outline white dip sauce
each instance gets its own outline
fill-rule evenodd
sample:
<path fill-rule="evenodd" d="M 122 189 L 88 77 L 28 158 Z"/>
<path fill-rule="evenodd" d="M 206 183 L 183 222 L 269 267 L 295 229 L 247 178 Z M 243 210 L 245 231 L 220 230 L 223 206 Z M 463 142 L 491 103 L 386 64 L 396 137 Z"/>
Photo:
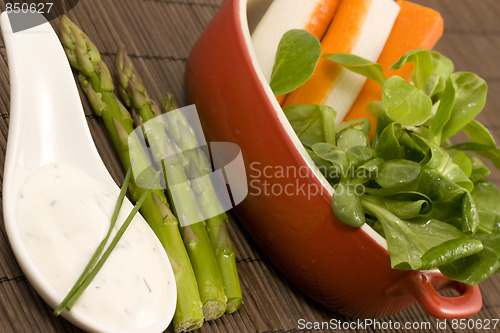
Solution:
<path fill-rule="evenodd" d="M 89 175 L 76 167 L 60 164 L 50 164 L 43 167 L 33 174 L 23 186 L 17 201 L 17 220 L 21 237 L 29 255 L 39 271 L 41 279 L 53 289 L 51 293 L 57 295 L 62 300 L 76 281 L 107 232 L 119 191 L 117 187 L 111 189 L 98 182 Z M 156 327 L 172 306 L 173 299 L 171 273 L 163 248 L 145 222 L 136 216 L 98 274 L 70 312 L 93 323 L 98 327 L 108 327 L 112 330 L 123 331 Z M 124 203 L 114 229 L 115 232 L 127 216 L 133 206 Z"/>

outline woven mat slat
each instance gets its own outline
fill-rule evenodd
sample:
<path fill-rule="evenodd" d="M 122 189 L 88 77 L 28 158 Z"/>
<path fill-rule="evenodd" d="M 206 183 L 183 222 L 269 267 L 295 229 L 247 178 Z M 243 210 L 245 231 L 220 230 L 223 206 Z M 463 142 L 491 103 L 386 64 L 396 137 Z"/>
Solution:
<path fill-rule="evenodd" d="M 219 8 L 221 1 L 222 0 L 144 0 L 142 1 L 149 2 L 153 2 L 171 4 L 178 4 L 183 6 L 192 7 L 210 7 L 215 9 Z"/>
<path fill-rule="evenodd" d="M 119 46 L 125 45 L 152 98 L 159 101 L 167 91 L 173 92 L 179 105 L 184 105 L 184 74 L 187 57 L 196 40 L 216 12 L 222 0 L 82 0 L 69 14 L 70 18 L 82 27 L 101 51 L 104 61 L 112 68 Z M 349 319 L 324 308 L 308 298 L 289 283 L 284 276 L 271 265 L 266 256 L 248 236 L 236 216 L 230 215 L 229 233 L 234 243 L 245 303 L 238 312 L 205 324 L 198 332 L 215 333 L 247 332 L 252 333 L 288 333 L 309 331 L 298 328 L 298 320 L 325 322 L 334 319 L 345 321 Z M 497 60 L 500 49 L 500 2 L 496 0 L 418 0 L 417 2 L 440 10 L 445 20 L 445 35 L 436 48 L 454 60 L 457 69 L 475 72 L 487 80 L 490 92 L 485 112 L 480 117 L 500 140 L 500 117 L 495 113 L 500 107 L 500 67 Z M 51 310 L 35 292 L 23 275 L 13 256 L 0 214 L 0 332 L 82 332 L 61 318 L 51 316 Z M 86 99 L 80 91 L 87 120 L 97 148 L 114 179 L 120 184 L 124 174 L 99 118 L 94 115 Z M 9 115 L 9 80 L 4 43 L 0 37 L 0 180 L 3 175 Z M 500 317 L 500 276 L 495 276 L 481 284 L 484 305 L 483 310 L 471 319 L 492 319 Z M 396 322 L 431 322 L 431 332 L 453 332 L 450 327 L 446 330 L 437 330 L 434 325 L 435 321 L 419 305 L 415 304 L 397 314 L 382 320 Z M 500 172 L 495 170 L 489 178 L 500 185 Z M 353 330 L 325 330 L 321 332 L 352 332 Z M 370 328 L 367 332 L 392 332 L 389 330 L 374 330 Z M 0 0 L 0 9 L 5 9 L 4 0 Z M 422 332 L 413 328 L 407 332 Z"/>

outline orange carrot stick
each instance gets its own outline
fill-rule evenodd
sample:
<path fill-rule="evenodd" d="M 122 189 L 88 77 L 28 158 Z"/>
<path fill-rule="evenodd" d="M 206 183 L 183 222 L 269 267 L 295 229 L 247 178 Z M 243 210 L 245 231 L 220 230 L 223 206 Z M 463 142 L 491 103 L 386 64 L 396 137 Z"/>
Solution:
<path fill-rule="evenodd" d="M 413 64 L 408 64 L 404 66 L 399 70 L 389 71 L 390 66 L 406 53 L 411 50 L 421 48 L 428 49 L 432 49 L 443 33 L 443 20 L 440 14 L 436 11 L 432 9 L 406 1 L 398 0 L 401 9 L 387 42 L 377 62 L 382 65 L 386 76 L 399 75 L 408 80 L 410 79 L 413 68 Z M 381 89 L 379 85 L 371 80 L 367 80 L 351 109 L 344 119 L 346 121 L 363 117 L 369 117 L 372 121 L 372 125 L 375 119 L 367 113 L 366 108 L 367 103 L 371 101 L 377 101 L 381 99 Z M 372 133 L 375 127 L 372 126 Z"/>
<path fill-rule="evenodd" d="M 350 53 L 359 36 L 363 22 L 368 11 L 370 0 L 354 0 L 350 1 L 343 1 L 339 7 L 338 11 L 322 41 L 322 45 L 323 53 L 337 53 L 339 52 Z M 282 106 L 298 104 L 324 104 L 326 100 L 328 92 L 332 90 L 336 80 L 342 68 L 341 66 L 325 59 L 320 59 L 313 75 L 306 83 L 292 93 L 288 94 Z"/>
<path fill-rule="evenodd" d="M 352 53 L 369 59 L 373 61 L 377 60 L 390 33 L 399 11 L 399 7 L 395 2 L 386 0 L 344 0 L 340 4 L 335 16 L 322 41 L 323 53 Z M 313 76 L 303 85 L 286 96 L 283 107 L 296 104 L 325 104 L 334 108 L 337 112 L 337 120 L 342 119 L 350 109 L 365 81 L 362 77 L 344 70 L 342 66 L 322 58 L 319 62 Z"/>
<path fill-rule="evenodd" d="M 333 18 L 339 4 L 341 0 L 326 0 L 319 3 L 312 13 L 308 23 L 304 29 L 314 35 L 320 40 L 322 39 L 325 33 Z"/>

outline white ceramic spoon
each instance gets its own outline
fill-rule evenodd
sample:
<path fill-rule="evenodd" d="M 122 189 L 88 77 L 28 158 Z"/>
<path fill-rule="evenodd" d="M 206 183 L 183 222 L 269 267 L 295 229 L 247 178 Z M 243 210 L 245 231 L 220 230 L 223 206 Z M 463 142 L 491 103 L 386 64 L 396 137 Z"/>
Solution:
<path fill-rule="evenodd" d="M 117 186 L 108 172 L 99 155 L 90 133 L 70 66 L 57 36 L 48 22 L 26 30 L 13 34 L 10 19 L 15 20 L 4 12 L 1 16 L 1 26 L 7 50 L 10 75 L 11 102 L 8 141 L 5 165 L 3 189 L 3 206 L 6 230 L 14 253 L 24 273 L 36 290 L 52 308 L 56 307 L 64 296 L 56 293 L 40 271 L 27 250 L 19 231 L 16 219 L 16 201 L 23 185 L 29 177 L 43 166 L 52 163 L 68 164 L 80 168 L 107 187 L 118 190 Z M 167 268 L 164 282 L 169 284 L 169 305 L 163 308 L 158 322 L 141 329 L 130 329 L 129 332 L 161 332 L 169 325 L 175 309 L 176 299 L 175 279 L 167 257 L 162 250 Z M 64 317 L 85 330 L 104 332 L 124 332 L 123 328 L 119 329 L 108 323 L 95 319 L 80 311 L 78 304 L 72 310 L 63 312 Z M 151 245 L 161 249 L 161 244 L 150 231 Z M 125 198 L 124 206 L 129 210 L 132 206 Z M 141 217 L 142 223 L 146 223 Z"/>

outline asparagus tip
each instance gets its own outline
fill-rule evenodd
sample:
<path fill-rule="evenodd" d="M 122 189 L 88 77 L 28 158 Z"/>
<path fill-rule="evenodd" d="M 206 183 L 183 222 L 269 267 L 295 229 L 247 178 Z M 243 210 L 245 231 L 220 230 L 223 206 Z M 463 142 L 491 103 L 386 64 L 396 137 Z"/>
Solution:
<path fill-rule="evenodd" d="M 175 224 L 177 224 L 177 221 L 170 208 L 167 202 L 164 202 L 157 194 L 153 192 L 152 194 L 152 198 L 153 198 L 155 204 L 161 213 L 164 221 L 165 220 L 175 219 Z"/>
<path fill-rule="evenodd" d="M 118 93 L 124 104 L 128 107 L 132 106 L 131 105 L 131 102 L 126 91 L 121 84 L 117 86 Z M 121 74 L 117 74 L 118 78 L 120 75 Z M 120 79 L 121 78 L 117 79 L 120 80 Z"/>
<path fill-rule="evenodd" d="M 135 108 L 131 108 L 130 111 L 132 118 L 136 127 L 141 127 L 141 128 L 144 134 L 145 133 L 144 122 L 143 124 L 142 117 L 137 113 Z"/>
<path fill-rule="evenodd" d="M 87 82 L 83 76 L 79 78 L 81 78 L 81 84 L 85 93 L 90 103 L 93 108 L 96 115 L 101 116 L 102 112 L 105 108 L 106 104 L 102 101 L 101 94 L 96 92 L 92 87 L 92 85 L 88 84 L 88 80 Z"/>
<path fill-rule="evenodd" d="M 170 111 L 174 110 L 178 108 L 174 100 L 173 94 L 168 92 L 165 96 L 161 102 L 163 112 L 166 113 Z"/>
<path fill-rule="evenodd" d="M 182 235 L 184 242 L 187 246 L 191 243 L 195 244 L 198 240 L 199 239 L 192 228 L 190 224 L 183 226 L 182 231 Z M 186 224 L 188 219 L 184 216 L 180 216 L 178 219 Z"/>
<path fill-rule="evenodd" d="M 128 146 L 128 134 L 127 132 L 119 121 L 119 120 L 114 117 L 113 116 L 112 120 L 117 136 L 122 147 L 123 150 L 123 148 Z"/>
<path fill-rule="evenodd" d="M 61 16 L 60 19 L 61 28 L 67 29 L 69 27 L 75 25 L 68 17 L 68 16 L 64 14 L 64 15 Z"/>
<path fill-rule="evenodd" d="M 121 44 L 118 49 L 117 54 L 115 65 L 119 68 L 121 69 L 123 68 L 125 53 L 125 48 L 124 44 Z"/>
<path fill-rule="evenodd" d="M 194 179 L 201 177 L 201 175 L 194 161 L 191 159 L 189 162 L 189 166 L 188 173 L 189 179 L 193 180 Z"/>
<path fill-rule="evenodd" d="M 150 104 L 151 108 L 152 109 L 155 116 L 158 117 L 156 116 L 161 116 L 162 114 L 162 113 L 156 102 L 154 100 L 150 100 Z"/>
<path fill-rule="evenodd" d="M 164 142 L 164 146 L 165 156 L 166 156 L 165 160 L 170 163 L 174 163 L 178 162 L 180 158 L 179 157 L 176 151 L 175 151 L 171 141 L 165 135 Z"/>
<path fill-rule="evenodd" d="M 135 108 L 140 109 L 144 107 L 148 102 L 148 98 L 144 90 L 141 82 L 132 80 L 129 80 L 128 85 L 128 91 L 132 104 Z"/>

